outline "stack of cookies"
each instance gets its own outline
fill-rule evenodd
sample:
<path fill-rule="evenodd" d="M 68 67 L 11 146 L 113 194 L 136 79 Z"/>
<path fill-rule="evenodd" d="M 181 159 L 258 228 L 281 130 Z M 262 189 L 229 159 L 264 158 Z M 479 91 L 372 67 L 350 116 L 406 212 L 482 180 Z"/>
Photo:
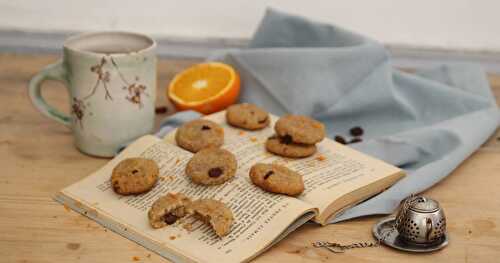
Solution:
<path fill-rule="evenodd" d="M 316 151 L 316 144 L 323 140 L 325 136 L 325 126 L 320 122 L 306 116 L 298 115 L 285 115 L 277 121 L 274 127 L 276 134 L 267 139 L 266 145 L 266 149 L 270 152 L 281 156 L 295 158 L 301 158 L 313 155 Z"/>

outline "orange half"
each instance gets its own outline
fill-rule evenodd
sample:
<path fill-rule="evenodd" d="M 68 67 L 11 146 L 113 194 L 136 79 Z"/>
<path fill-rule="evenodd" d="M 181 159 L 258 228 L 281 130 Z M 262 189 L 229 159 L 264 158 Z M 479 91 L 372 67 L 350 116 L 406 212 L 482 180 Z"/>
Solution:
<path fill-rule="evenodd" d="M 167 96 L 174 104 L 178 110 L 194 110 L 204 114 L 210 114 L 224 109 L 237 101 L 240 90 L 240 77 L 234 68 L 227 64 L 216 62 L 209 62 L 195 65 L 187 69 L 176 75 L 169 85 L 167 92 Z"/>

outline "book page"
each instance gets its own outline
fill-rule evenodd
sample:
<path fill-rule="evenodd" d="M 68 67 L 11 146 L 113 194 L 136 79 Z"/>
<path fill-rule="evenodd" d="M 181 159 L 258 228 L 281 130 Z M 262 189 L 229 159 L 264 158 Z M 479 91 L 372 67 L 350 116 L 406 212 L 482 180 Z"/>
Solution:
<path fill-rule="evenodd" d="M 263 250 L 285 231 L 295 221 L 299 219 L 307 212 L 316 211 L 311 205 L 290 197 L 265 193 L 251 184 L 245 170 L 239 168 L 246 165 L 242 159 L 238 159 L 238 171 L 234 179 L 222 185 L 214 186 L 203 186 L 194 184 L 186 177 L 183 169 L 193 154 L 178 147 L 166 143 L 152 136 L 145 136 L 132 144 L 123 152 L 98 171 L 77 183 L 63 189 L 62 194 L 81 203 L 81 206 L 89 207 L 93 217 L 107 217 L 121 226 L 120 231 L 133 232 L 131 236 L 138 235 L 167 248 L 178 257 L 187 257 L 190 261 L 205 262 L 231 262 L 247 260 Z M 195 200 L 199 198 L 211 198 L 223 201 L 231 208 L 235 219 L 231 232 L 223 238 L 219 238 L 210 227 L 192 217 L 181 220 L 178 224 L 159 229 L 153 229 L 149 224 L 147 213 L 153 202 L 169 192 L 181 192 Z M 149 193 L 134 196 L 121 196 L 114 193 L 110 184 L 111 171 L 123 158 L 139 156 L 155 160 L 160 168 L 160 181 Z"/>
<path fill-rule="evenodd" d="M 400 169 L 352 149 L 327 138 L 317 144 L 317 153 L 310 157 L 297 159 L 283 157 L 275 155 L 266 151 L 265 146 L 266 139 L 274 133 L 274 125 L 279 117 L 271 116 L 271 123 L 269 127 L 258 131 L 248 131 L 229 126 L 225 120 L 225 111 L 205 117 L 223 126 L 225 133 L 224 148 L 235 154 L 238 158 L 239 170 L 248 175 L 250 167 L 259 162 L 281 164 L 303 175 L 305 191 L 297 198 L 311 204 L 319 209 L 321 220 L 314 220 L 323 224 L 329 215 L 321 215 L 335 200 L 359 188 L 381 180 L 388 176 L 400 173 Z M 163 139 L 169 143 L 175 144 L 175 130 Z"/>

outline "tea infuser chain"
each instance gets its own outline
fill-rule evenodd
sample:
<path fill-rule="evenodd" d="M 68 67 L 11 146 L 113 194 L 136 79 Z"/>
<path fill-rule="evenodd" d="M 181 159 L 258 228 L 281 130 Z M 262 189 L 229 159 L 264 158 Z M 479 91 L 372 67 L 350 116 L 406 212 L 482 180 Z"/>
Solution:
<path fill-rule="evenodd" d="M 344 245 L 337 243 L 325 241 L 318 241 L 312 243 L 313 247 L 318 248 L 323 248 L 327 249 L 331 252 L 336 253 L 342 253 L 349 249 L 360 248 L 377 247 L 394 231 L 395 231 L 402 222 L 408 210 L 414 203 L 423 198 L 423 197 L 412 194 L 402 203 L 399 213 L 397 215 L 396 221 L 392 228 L 384 233 L 380 238 L 378 238 L 376 242 L 361 242 Z"/>

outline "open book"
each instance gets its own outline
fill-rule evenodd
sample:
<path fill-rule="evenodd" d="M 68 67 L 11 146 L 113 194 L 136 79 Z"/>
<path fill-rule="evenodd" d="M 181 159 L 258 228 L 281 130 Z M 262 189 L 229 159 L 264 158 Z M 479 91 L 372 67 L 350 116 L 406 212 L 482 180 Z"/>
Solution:
<path fill-rule="evenodd" d="M 103 167 L 89 176 L 57 193 L 55 199 L 112 230 L 175 262 L 233 262 L 248 261 L 261 253 L 303 224 L 310 220 L 323 225 L 328 223 L 344 210 L 386 189 L 404 176 L 402 170 L 328 139 L 318 144 L 318 152 L 311 157 L 300 159 L 283 158 L 266 152 L 264 144 L 266 139 L 274 133 L 273 127 L 277 117 L 271 116 L 271 126 L 259 131 L 244 131 L 227 125 L 225 121 L 225 111 L 205 117 L 223 126 L 225 133 L 224 148 L 232 152 L 237 157 L 238 169 L 235 178 L 222 185 L 214 186 L 204 186 L 193 184 L 184 173 L 185 166 L 193 154 L 175 145 L 174 130 L 162 140 L 152 136 L 144 136 L 136 141 Z M 154 200 L 170 192 L 182 192 L 193 199 L 210 198 L 221 200 L 232 210 L 235 220 L 230 233 L 223 238 L 219 238 L 210 227 L 192 217 L 186 219 L 192 227 L 188 229 L 179 224 L 153 230 L 149 223 L 147 213 Z M 138 156 L 155 160 L 160 168 L 160 180 L 151 191 L 137 196 L 121 196 L 114 193 L 110 184 L 110 177 L 113 168 L 123 159 Z M 280 163 L 303 175 L 305 190 L 299 197 L 293 197 L 265 192 L 251 183 L 248 175 L 250 167 L 257 162 Z"/>

